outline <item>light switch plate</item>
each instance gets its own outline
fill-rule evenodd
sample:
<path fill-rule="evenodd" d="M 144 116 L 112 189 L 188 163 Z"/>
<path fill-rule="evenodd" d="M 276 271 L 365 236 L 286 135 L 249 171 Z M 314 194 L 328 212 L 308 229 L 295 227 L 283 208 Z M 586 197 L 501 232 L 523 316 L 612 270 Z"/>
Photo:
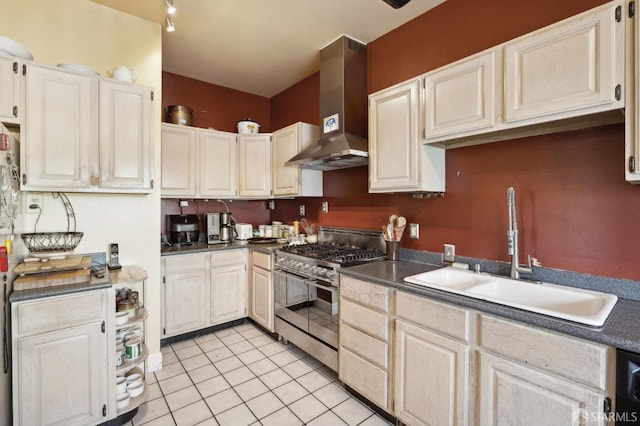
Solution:
<path fill-rule="evenodd" d="M 329 202 L 325 201 L 321 203 L 321 209 L 322 213 L 328 213 L 329 208 L 328 203 Z"/>
<path fill-rule="evenodd" d="M 455 245 L 451 244 L 444 244 L 443 258 L 443 262 L 447 262 L 451 263 L 455 262 Z"/>
<path fill-rule="evenodd" d="M 305 216 L 305 205 L 299 205 L 299 215 L 301 216 Z"/>
<path fill-rule="evenodd" d="M 419 239 L 419 224 L 415 223 L 410 223 L 409 226 L 409 238 L 412 239 Z"/>

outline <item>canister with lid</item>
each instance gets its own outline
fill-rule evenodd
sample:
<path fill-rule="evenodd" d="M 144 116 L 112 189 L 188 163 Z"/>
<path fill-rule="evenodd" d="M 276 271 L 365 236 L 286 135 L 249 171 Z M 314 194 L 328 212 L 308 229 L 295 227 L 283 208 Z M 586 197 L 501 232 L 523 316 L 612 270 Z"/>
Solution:
<path fill-rule="evenodd" d="M 117 311 L 124 311 L 128 312 L 129 319 L 135 317 L 136 313 L 135 304 L 133 301 L 128 300 L 124 300 L 118 304 Z"/>
<path fill-rule="evenodd" d="M 126 349 L 124 345 L 121 345 L 116 347 L 116 367 L 119 367 L 125 364 L 127 360 L 127 353 Z"/>
<path fill-rule="evenodd" d="M 130 360 L 138 358 L 140 355 L 141 347 L 141 343 L 139 338 L 134 338 L 125 342 L 126 358 Z"/>

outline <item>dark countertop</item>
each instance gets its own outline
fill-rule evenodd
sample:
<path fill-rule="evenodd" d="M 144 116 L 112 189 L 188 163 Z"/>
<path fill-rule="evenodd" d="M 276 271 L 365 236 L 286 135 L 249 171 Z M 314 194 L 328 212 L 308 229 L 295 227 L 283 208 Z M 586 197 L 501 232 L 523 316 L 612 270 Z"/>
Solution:
<path fill-rule="evenodd" d="M 243 248 L 248 248 L 254 250 L 270 253 L 282 247 L 284 245 L 280 243 L 261 244 L 251 243 L 244 240 L 235 240 L 234 242 L 228 243 L 213 244 L 209 245 L 203 242 L 189 245 L 175 245 L 169 246 L 163 243 L 161 250 L 161 256 L 202 252 L 224 250 Z"/>
<path fill-rule="evenodd" d="M 602 327 L 591 327 L 576 323 L 476 299 L 403 282 L 404 277 L 440 268 L 443 265 L 434 265 L 422 263 L 402 261 L 393 262 L 381 261 L 341 269 L 341 274 L 433 299 L 458 305 L 467 308 L 573 336 L 623 349 L 634 352 L 640 353 L 640 328 L 637 324 L 637 318 L 640 318 L 640 302 L 627 299 L 619 298 L 611 313 Z"/>

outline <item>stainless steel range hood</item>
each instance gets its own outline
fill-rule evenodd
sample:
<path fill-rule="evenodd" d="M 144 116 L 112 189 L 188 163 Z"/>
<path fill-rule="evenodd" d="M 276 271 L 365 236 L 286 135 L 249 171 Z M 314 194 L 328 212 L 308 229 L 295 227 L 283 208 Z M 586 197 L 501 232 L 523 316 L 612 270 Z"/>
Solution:
<path fill-rule="evenodd" d="M 320 128 L 321 136 L 318 141 L 286 162 L 286 166 L 326 171 L 359 166 L 368 165 L 367 117 L 366 46 L 343 35 L 320 51 Z"/>

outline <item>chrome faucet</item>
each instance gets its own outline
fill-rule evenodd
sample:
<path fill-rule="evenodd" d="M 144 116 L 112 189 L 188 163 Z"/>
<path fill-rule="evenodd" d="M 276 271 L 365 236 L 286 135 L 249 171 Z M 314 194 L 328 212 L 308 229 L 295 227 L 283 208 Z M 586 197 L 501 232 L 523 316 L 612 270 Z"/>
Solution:
<path fill-rule="evenodd" d="M 532 274 L 531 256 L 529 256 L 527 265 L 519 265 L 518 236 L 517 217 L 515 199 L 515 191 L 513 187 L 509 187 L 507 191 L 507 202 L 509 214 L 507 237 L 507 244 L 508 254 L 512 256 L 511 263 L 511 277 L 515 279 L 520 279 L 520 273 Z"/>

